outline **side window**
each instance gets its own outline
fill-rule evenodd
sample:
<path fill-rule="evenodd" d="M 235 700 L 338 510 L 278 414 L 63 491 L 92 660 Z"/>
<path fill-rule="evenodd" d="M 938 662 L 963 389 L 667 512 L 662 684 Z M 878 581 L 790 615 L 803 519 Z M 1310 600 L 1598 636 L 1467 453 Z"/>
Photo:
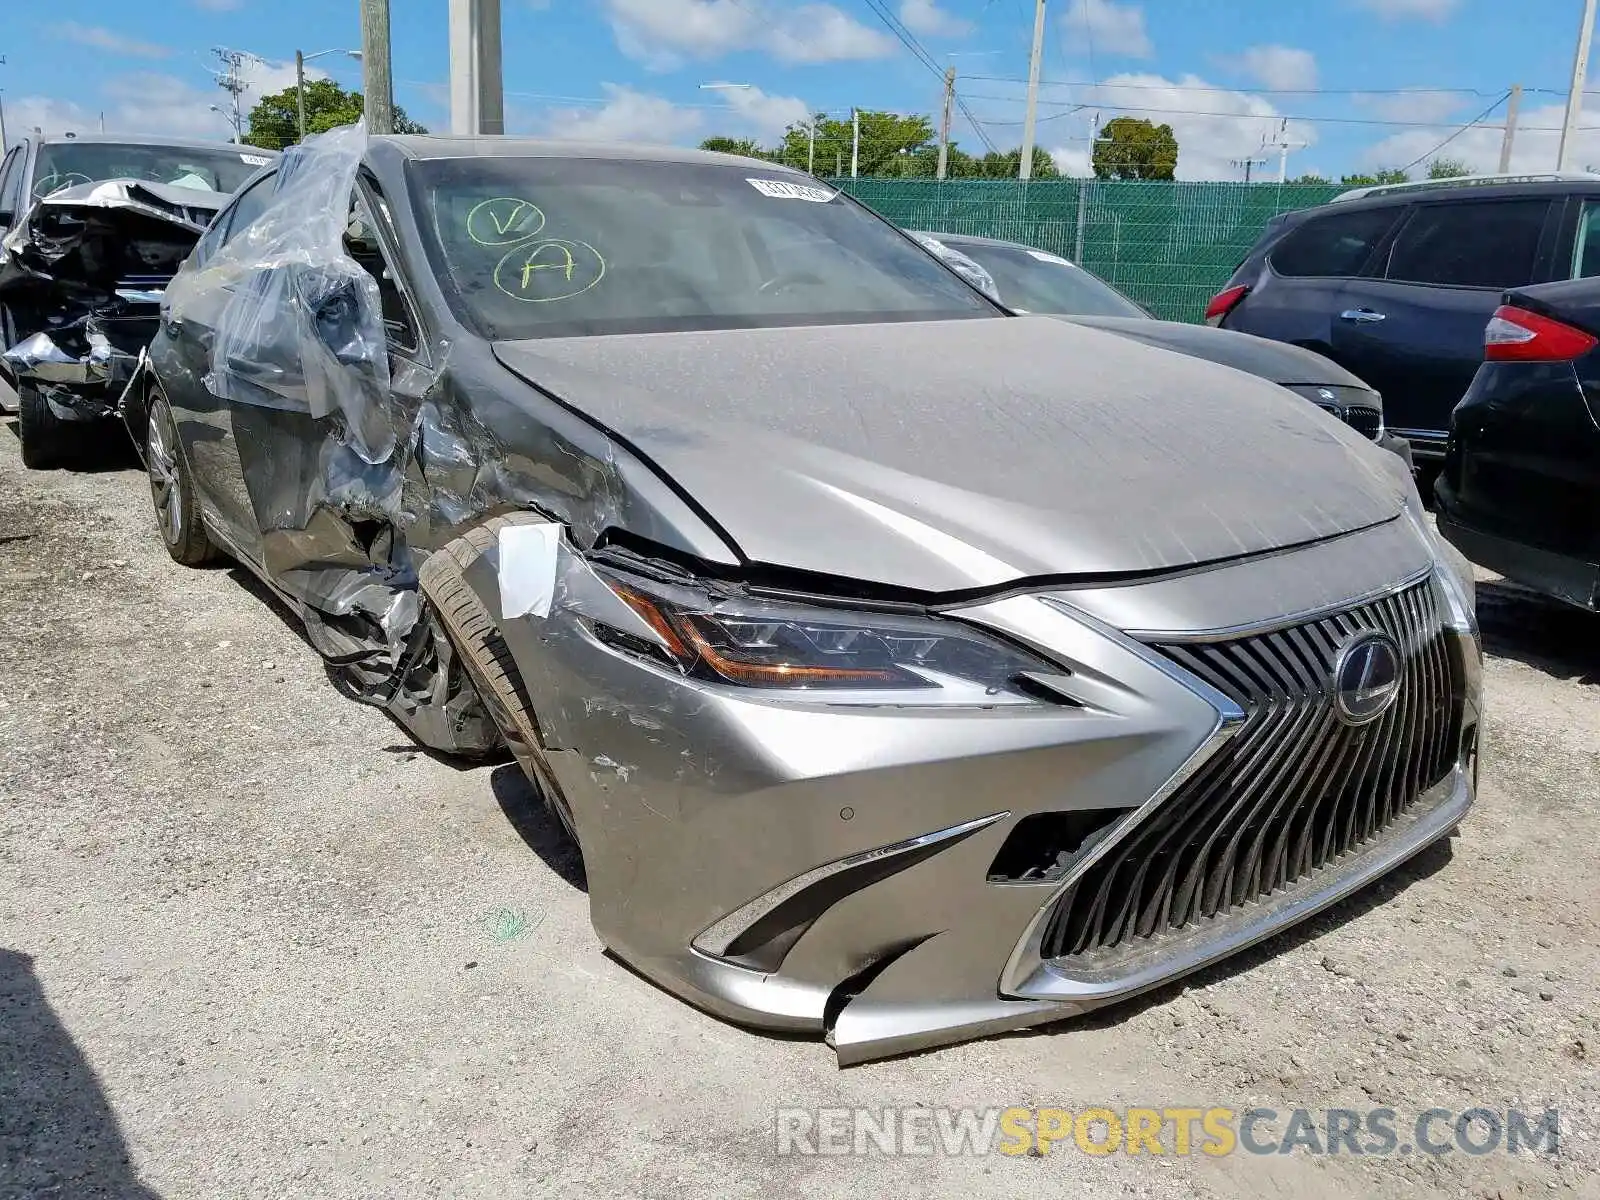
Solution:
<path fill-rule="evenodd" d="M 1570 275 L 1574 279 L 1600 276 L 1600 201 L 1586 200 L 1583 205 L 1575 239 Z"/>
<path fill-rule="evenodd" d="M 24 146 L 16 146 L 6 155 L 0 166 L 0 224 L 9 224 L 20 215 L 17 211 L 20 198 L 23 166 Z"/>
<path fill-rule="evenodd" d="M 1524 285 L 1533 280 L 1540 240 L 1551 203 L 1547 198 L 1420 205 L 1398 234 L 1391 253 L 1387 278 L 1395 281 L 1502 289 Z"/>
<path fill-rule="evenodd" d="M 344 240 L 345 249 L 355 261 L 375 279 L 378 285 L 386 336 L 392 347 L 408 351 L 418 350 L 420 342 L 410 310 L 388 256 L 383 248 L 376 218 L 366 199 L 358 192 L 353 196 L 349 223 Z"/>
<path fill-rule="evenodd" d="M 1336 212 L 1310 219 L 1298 229 L 1288 234 L 1268 257 L 1277 274 L 1288 276 L 1341 277 L 1357 275 L 1375 248 L 1392 227 L 1403 208 L 1397 206 L 1346 212 Z"/>
<path fill-rule="evenodd" d="M 277 178 L 276 174 L 269 174 L 248 187 L 237 199 L 230 210 L 223 214 L 218 223 L 220 239 L 215 245 L 225 245 L 259 218 L 271 203 L 274 194 Z"/>

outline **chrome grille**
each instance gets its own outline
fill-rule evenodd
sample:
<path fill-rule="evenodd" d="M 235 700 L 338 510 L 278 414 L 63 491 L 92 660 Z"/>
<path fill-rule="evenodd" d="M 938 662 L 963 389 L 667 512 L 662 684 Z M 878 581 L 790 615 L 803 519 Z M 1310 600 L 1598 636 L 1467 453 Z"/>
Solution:
<path fill-rule="evenodd" d="M 1376 439 L 1379 435 L 1381 427 L 1381 414 L 1372 409 L 1351 406 L 1342 413 L 1344 421 L 1359 433 L 1370 439 Z"/>
<path fill-rule="evenodd" d="M 1237 702 L 1247 715 L 1243 727 L 1177 791 L 1092 863 L 1058 902 L 1045 929 L 1043 951 L 1047 958 L 1098 955 L 1204 921 L 1293 885 L 1379 835 L 1425 791 L 1448 774 L 1458 754 L 1462 713 L 1458 671 L 1432 588 L 1425 582 L 1390 597 L 1288 629 L 1214 642 L 1156 645 L 1156 649 Z M 1354 728 L 1336 716 L 1333 677 L 1339 651 L 1354 635 L 1384 631 L 1400 646 L 1404 665 L 1398 696 L 1382 717 Z"/>

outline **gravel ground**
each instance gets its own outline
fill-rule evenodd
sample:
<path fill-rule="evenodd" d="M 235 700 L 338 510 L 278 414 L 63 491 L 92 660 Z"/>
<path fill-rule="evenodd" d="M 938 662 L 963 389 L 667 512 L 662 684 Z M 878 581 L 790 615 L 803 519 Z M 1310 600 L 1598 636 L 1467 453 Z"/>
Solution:
<path fill-rule="evenodd" d="M 0 587 L 8 636 L 0 644 L 0 1197 L 116 1197 L 909 1196 L 1011 1197 L 1024 1193 L 1154 1196 L 1600 1196 L 1600 872 L 1600 622 L 1543 606 L 1500 583 L 1484 587 L 1489 721 L 1480 802 L 1457 837 L 1336 910 L 1227 964 L 1092 1020 L 842 1071 L 822 1044 L 754 1035 L 696 1013 L 606 957 L 593 937 L 574 857 L 511 766 L 467 768 L 418 752 L 382 713 L 341 699 L 287 616 L 239 569 L 183 570 L 165 556 L 139 472 L 26 473 L 9 422 L 0 422 Z M 1425 1108 L 1560 1108 L 1560 1155 L 1088 1157 L 1067 1145 L 1044 1157 L 777 1157 L 775 1108 L 892 1105 L 1396 1108 L 1402 1126 Z"/>

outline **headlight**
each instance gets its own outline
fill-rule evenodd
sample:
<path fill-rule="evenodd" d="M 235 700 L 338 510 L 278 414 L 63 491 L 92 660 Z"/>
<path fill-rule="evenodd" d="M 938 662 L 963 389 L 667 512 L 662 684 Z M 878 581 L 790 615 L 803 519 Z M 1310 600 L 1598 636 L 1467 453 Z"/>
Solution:
<path fill-rule="evenodd" d="M 1451 628 L 1478 637 L 1479 629 L 1476 613 L 1476 594 L 1475 579 L 1470 562 L 1442 536 L 1428 519 L 1416 488 L 1412 486 L 1404 504 L 1406 516 L 1421 539 L 1432 550 L 1435 561 L 1435 578 L 1447 604 Z"/>
<path fill-rule="evenodd" d="M 995 705 L 1037 702 L 1039 690 L 1020 677 L 1028 671 L 1060 676 L 1064 669 L 953 621 L 919 614 L 865 613 L 747 597 L 718 597 L 691 587 L 678 587 L 602 569 L 595 572 L 653 630 L 659 644 L 649 643 L 597 621 L 590 625 L 597 638 L 618 649 L 676 669 L 687 676 L 750 688 L 824 692 L 861 702 L 876 702 L 865 693 L 881 693 L 883 702 L 911 704 Z"/>

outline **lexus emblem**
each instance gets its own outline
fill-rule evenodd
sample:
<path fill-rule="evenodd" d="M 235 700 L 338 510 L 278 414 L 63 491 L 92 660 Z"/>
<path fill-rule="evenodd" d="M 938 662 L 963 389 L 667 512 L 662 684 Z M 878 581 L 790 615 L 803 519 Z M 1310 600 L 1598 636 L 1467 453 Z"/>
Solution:
<path fill-rule="evenodd" d="M 1399 692 L 1402 680 L 1402 665 L 1400 648 L 1394 639 L 1383 633 L 1369 632 L 1355 636 L 1340 649 L 1333 672 L 1335 706 L 1340 719 L 1351 726 L 1364 725 L 1378 718 L 1391 706 Z"/>
<path fill-rule="evenodd" d="M 1336 401 L 1337 397 L 1332 391 L 1326 388 L 1319 388 L 1318 393 L 1321 398 L 1326 401 Z"/>

